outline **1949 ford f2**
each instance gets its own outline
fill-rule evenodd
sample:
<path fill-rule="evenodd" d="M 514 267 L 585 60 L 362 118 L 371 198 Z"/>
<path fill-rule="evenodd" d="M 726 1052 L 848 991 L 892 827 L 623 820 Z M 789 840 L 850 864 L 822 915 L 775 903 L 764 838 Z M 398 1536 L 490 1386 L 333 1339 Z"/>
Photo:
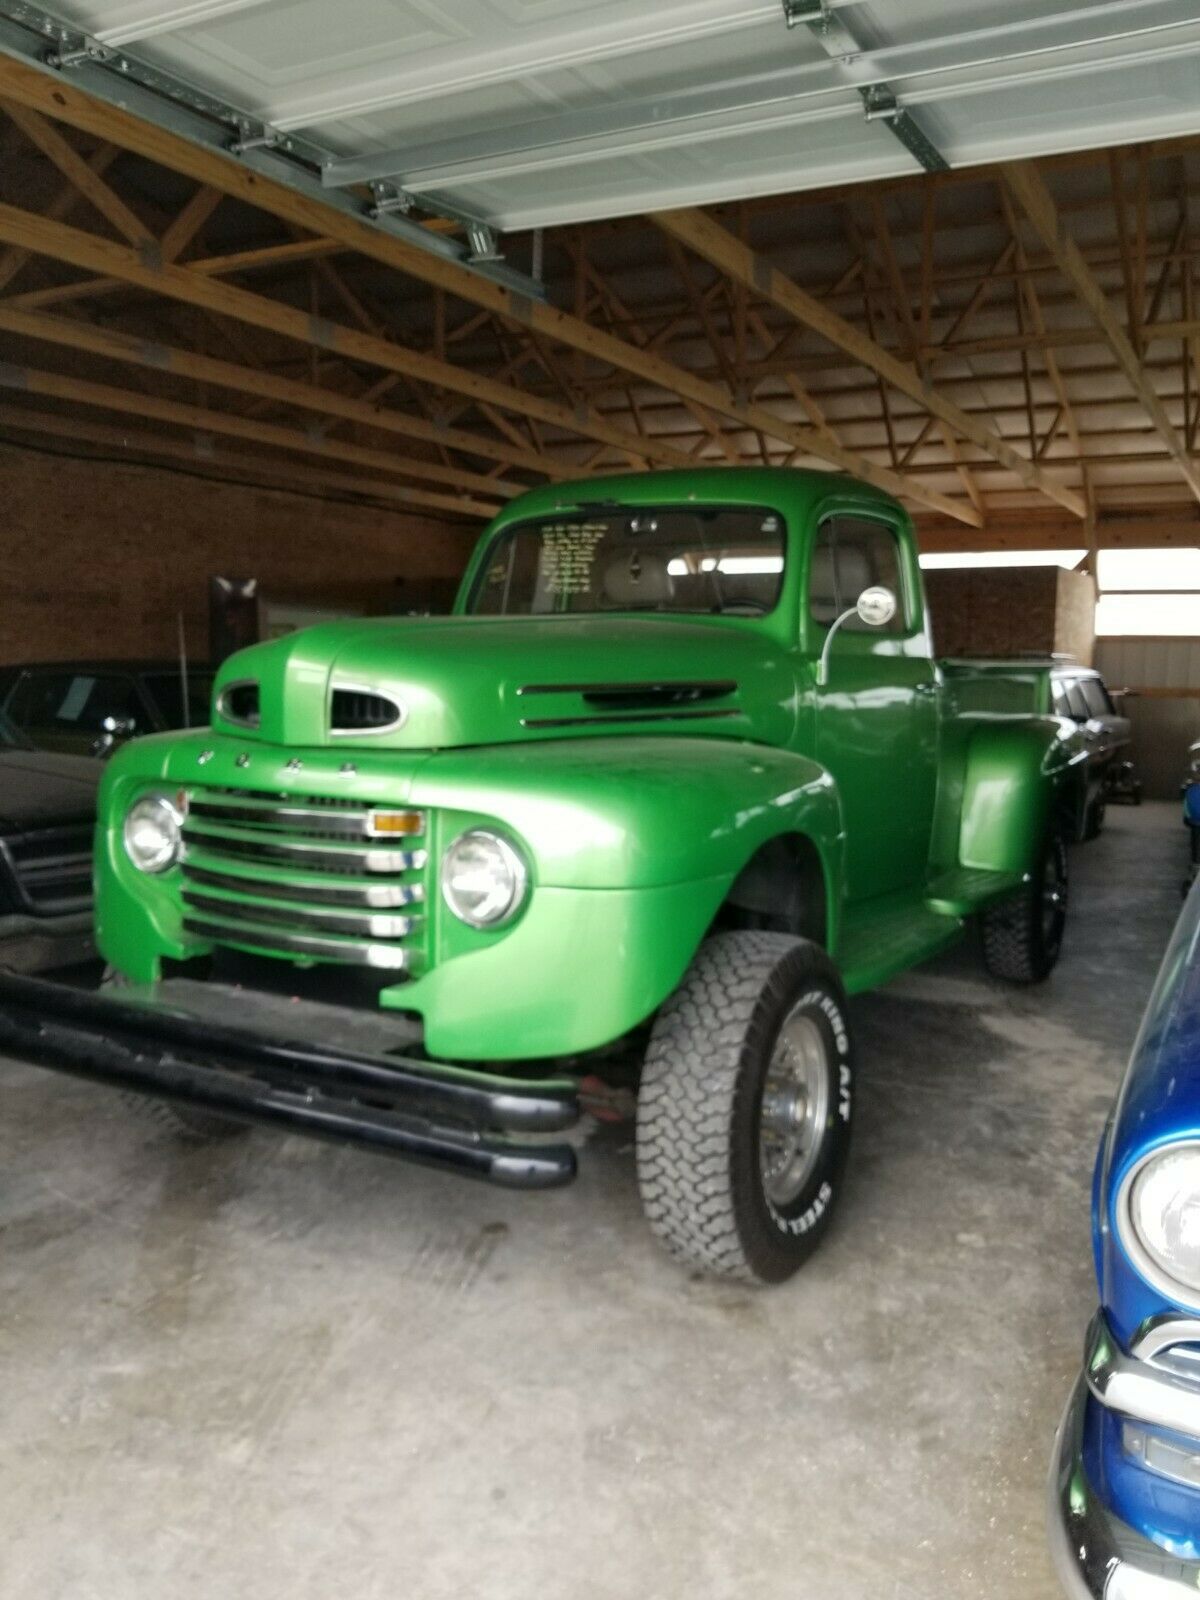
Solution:
<path fill-rule="evenodd" d="M 143 738 L 118 753 L 104 776 L 97 853 L 98 942 L 113 975 L 105 992 L 88 996 L 20 977 L 0 977 L 0 1046 L 150 1097 L 194 1128 L 232 1118 L 340 1139 L 519 1187 L 553 1186 L 574 1176 L 576 1151 L 562 1136 L 581 1116 L 581 1083 L 627 1079 L 637 1086 L 637 1169 L 651 1228 L 676 1255 L 706 1270 L 769 1282 L 789 1276 L 821 1237 L 843 1180 L 854 1100 L 854 1055 L 845 999 L 942 950 L 978 915 L 988 969 L 1017 983 L 1043 979 L 1057 960 L 1066 910 L 1065 835 L 1079 827 L 1084 749 L 1068 724 L 1034 713 L 1047 667 L 973 668 L 934 661 L 914 537 L 906 512 L 881 492 L 825 473 L 761 469 L 641 475 L 538 488 L 507 507 L 480 540 L 451 618 L 330 623 L 233 656 L 216 681 L 211 729 Z"/>

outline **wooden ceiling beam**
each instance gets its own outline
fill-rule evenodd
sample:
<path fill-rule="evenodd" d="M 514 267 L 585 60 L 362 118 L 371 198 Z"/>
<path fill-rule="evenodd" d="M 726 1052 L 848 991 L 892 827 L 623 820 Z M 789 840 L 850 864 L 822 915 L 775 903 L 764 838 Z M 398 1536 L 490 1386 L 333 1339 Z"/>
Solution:
<path fill-rule="evenodd" d="M 973 536 L 937 520 L 917 518 L 918 543 L 923 553 L 958 553 L 972 551 L 1018 551 L 1086 548 L 1088 535 L 1075 521 L 1053 520 L 1044 523 L 1029 518 L 1009 520 L 999 513 L 985 533 Z M 1157 517 L 1126 518 L 1101 516 L 1095 525 L 1096 548 L 1200 547 L 1200 520 L 1170 513 Z"/>
<path fill-rule="evenodd" d="M 59 77 L 10 58 L 0 59 L 0 94 L 190 176 L 310 232 L 337 239 L 366 256 L 491 311 L 514 326 L 544 336 L 717 412 L 900 495 L 914 495 L 930 506 L 930 492 L 831 444 L 816 431 L 789 424 L 761 406 L 743 405 L 679 367 L 552 306 L 527 297 L 458 263 L 439 258 L 404 239 L 351 217 L 215 152 L 165 131 L 112 104 L 97 100 Z M 515 404 L 513 390 L 494 403 L 632 453 L 639 459 L 665 460 L 661 445 L 621 430 L 605 429 L 589 410 L 574 420 L 565 408 Z M 428 376 L 421 379 L 452 390 L 468 384 L 473 397 L 489 399 L 487 381 L 454 370 L 454 383 Z M 939 495 L 936 509 L 974 525 L 979 517 L 974 507 Z M 101 268 L 100 275 L 129 277 L 128 272 Z M 5 208 L 5 225 L 14 227 L 13 208 Z M 153 289 L 149 272 L 133 280 Z M 163 268 L 161 278 L 179 269 Z"/>
<path fill-rule="evenodd" d="M 326 389 L 180 348 L 163 342 L 72 318 L 46 316 L 45 312 L 25 311 L 0 301 L 0 330 L 28 339 L 33 339 L 178 376 L 285 406 L 313 412 L 430 444 L 444 443 L 454 449 L 548 476 L 563 476 L 566 470 L 550 456 L 541 456 L 531 450 L 517 450 L 499 440 L 438 425 Z"/>
<path fill-rule="evenodd" d="M 539 419 L 570 434 L 580 434 L 676 466 L 687 462 L 668 446 L 652 444 L 611 425 L 590 410 L 573 411 L 393 342 L 346 326 L 178 266 L 157 262 L 130 248 L 0 203 L 0 238 L 105 277 L 115 277 L 155 293 L 279 334 L 306 346 L 406 375 L 426 384 L 464 394 L 471 399 Z"/>
<path fill-rule="evenodd" d="M 144 246 L 155 242 L 152 231 L 61 134 L 56 126 L 39 112 L 21 104 L 0 99 L 0 106 L 26 137 L 78 191 L 131 245 Z"/>
<path fill-rule="evenodd" d="M 992 431 L 960 409 L 910 365 L 902 361 L 867 334 L 834 313 L 699 209 L 687 209 L 653 214 L 651 218 L 664 232 L 690 247 L 725 274 L 742 283 L 801 322 L 896 389 L 915 400 L 961 435 L 1000 461 L 1024 483 L 1082 519 L 1087 509 L 1081 496 L 1064 487 L 998 437 Z"/>
<path fill-rule="evenodd" d="M 1168 451 L 1178 465 L 1190 489 L 1200 501 L 1200 470 L 1172 423 L 1133 346 L 1113 312 L 1106 295 L 1082 257 L 1072 237 L 1064 231 L 1053 199 L 1037 168 L 1027 161 L 1004 165 L 1004 180 L 1041 242 L 1054 257 L 1064 278 L 1100 329 L 1128 383 L 1153 422 Z"/>
<path fill-rule="evenodd" d="M 427 510 L 423 493 L 392 482 L 369 479 L 262 457 L 261 451 L 249 457 L 230 451 L 220 442 L 206 435 L 186 439 L 90 421 L 66 415 L 0 404 L 0 428 L 28 435 L 33 444 L 48 436 L 114 449 L 118 457 L 130 457 L 131 452 L 162 458 L 167 462 L 181 462 L 208 477 L 216 470 L 236 472 L 239 481 L 295 493 L 298 488 L 330 498 L 331 493 L 341 500 L 348 496 L 383 504 L 389 509 Z M 131 464 L 159 465 L 132 460 Z M 26 442 L 6 439 L 9 444 Z"/>
<path fill-rule="evenodd" d="M 414 477 L 493 495 L 505 487 L 509 493 L 519 492 L 518 486 L 502 486 L 477 476 L 351 444 L 314 438 L 309 434 L 226 413 L 51 372 L 7 363 L 0 367 L 0 388 L 163 422 L 205 433 L 216 433 L 306 455 L 318 455 L 401 477 Z M 426 494 L 425 505 L 466 515 L 489 516 L 499 509 L 499 503 Z"/>
<path fill-rule="evenodd" d="M 53 220 L 65 220 L 84 197 L 74 183 L 66 182 L 44 213 Z M 0 255 L 0 293 L 8 286 L 31 258 L 32 252 L 10 247 Z M 102 175 L 119 153 L 117 145 L 110 143 L 100 145 L 88 161 L 88 167 L 98 176 Z"/>

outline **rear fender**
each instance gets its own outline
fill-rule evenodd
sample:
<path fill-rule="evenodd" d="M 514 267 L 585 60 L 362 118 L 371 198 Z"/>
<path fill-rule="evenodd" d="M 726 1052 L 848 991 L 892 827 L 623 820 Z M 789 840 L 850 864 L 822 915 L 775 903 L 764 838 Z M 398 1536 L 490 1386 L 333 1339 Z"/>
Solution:
<path fill-rule="evenodd" d="M 1007 720 L 981 719 L 967 736 L 964 757 L 958 853 L 961 866 L 1008 873 L 1032 871 L 1048 827 L 1055 823 L 1067 833 L 1074 829 L 1086 782 L 1086 749 L 1077 733 L 1065 733 L 1061 722 L 1053 716 Z"/>

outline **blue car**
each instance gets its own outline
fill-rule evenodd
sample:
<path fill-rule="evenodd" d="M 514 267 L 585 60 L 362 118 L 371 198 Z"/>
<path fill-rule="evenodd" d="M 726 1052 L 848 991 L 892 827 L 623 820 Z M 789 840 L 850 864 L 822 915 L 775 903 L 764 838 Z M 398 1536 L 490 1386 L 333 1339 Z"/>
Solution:
<path fill-rule="evenodd" d="M 1195 1600 L 1200 1590 L 1200 887 L 1197 880 L 1184 904 L 1100 1147 L 1093 1184 L 1093 1239 L 1101 1303 L 1087 1334 L 1083 1367 L 1059 1431 L 1051 1476 L 1050 1533 L 1055 1563 L 1069 1594 L 1084 1600 Z"/>

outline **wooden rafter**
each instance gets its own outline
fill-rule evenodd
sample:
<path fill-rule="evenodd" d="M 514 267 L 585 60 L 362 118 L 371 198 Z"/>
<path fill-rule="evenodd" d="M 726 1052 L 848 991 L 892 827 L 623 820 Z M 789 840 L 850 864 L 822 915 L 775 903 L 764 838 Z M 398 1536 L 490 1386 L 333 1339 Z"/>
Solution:
<path fill-rule="evenodd" d="M 665 231 L 691 247 L 728 275 L 741 281 L 815 331 L 898 390 L 921 403 L 961 435 L 997 459 L 1027 487 L 1036 490 L 1080 518 L 1087 514 L 1083 499 L 1028 461 L 986 426 L 967 415 L 929 383 L 915 368 L 900 360 L 863 331 L 838 316 L 741 242 L 711 217 L 694 209 L 653 214 L 652 220 Z"/>
<path fill-rule="evenodd" d="M 58 192 L 44 214 L 53 220 L 65 220 L 82 201 L 82 193 L 73 182 L 66 182 Z M 9 247 L 0 257 L 0 292 L 5 290 L 32 257 L 32 252 Z M 102 144 L 89 159 L 87 164 L 97 176 L 101 176 L 119 153 L 116 144 Z"/>
<path fill-rule="evenodd" d="M 1083 259 L 1072 237 L 1063 229 L 1054 201 L 1040 174 L 1030 162 L 1010 163 L 1003 168 L 1005 182 L 1046 249 L 1053 255 L 1062 274 L 1098 326 L 1131 388 L 1151 419 L 1171 458 L 1176 461 L 1194 495 L 1200 500 L 1200 471 L 1191 457 L 1184 439 L 1178 434 L 1162 402 L 1144 370 L 1142 362 L 1114 314 L 1105 293 Z"/>
<path fill-rule="evenodd" d="M 54 124 L 37 111 L 21 104 L 0 100 L 0 106 L 21 131 L 96 210 L 130 243 L 136 246 L 152 244 L 154 234 L 119 195 L 69 143 Z"/>
<path fill-rule="evenodd" d="M 394 476 L 422 478 L 433 482 L 491 495 L 506 487 L 471 473 L 337 441 L 323 440 L 308 434 L 224 412 L 55 373 L 7 363 L 0 367 L 0 387 L 188 428 L 205 433 L 218 433 L 287 451 L 323 456 Z M 436 495 L 426 503 L 467 514 L 490 515 L 498 508 L 497 502 L 472 501 L 464 495 L 461 500 Z M 508 485 L 508 494 L 519 492 L 519 486 Z"/>
<path fill-rule="evenodd" d="M 238 480 L 289 491 L 310 490 L 320 494 L 334 493 L 368 499 L 394 508 L 437 509 L 445 514 L 451 507 L 430 505 L 429 501 L 445 499 L 401 484 L 268 458 L 258 449 L 251 455 L 242 455 L 206 434 L 181 437 L 91 421 L 56 413 L 0 404 L 0 428 L 39 440 L 47 436 L 106 447 L 119 457 L 146 456 L 181 463 L 206 472 L 216 469 L 237 474 Z"/>
<path fill-rule="evenodd" d="M 566 432 L 594 437 L 635 453 L 676 464 L 686 464 L 686 457 L 664 445 L 647 445 L 588 411 L 577 414 L 524 392 L 386 340 L 326 319 L 312 319 L 306 312 L 177 266 L 146 260 L 138 251 L 0 203 L 0 238 L 100 275 L 120 278 L 136 286 L 296 340 L 300 343 L 414 377 L 419 381 L 543 421 Z"/>
<path fill-rule="evenodd" d="M 437 257 L 403 239 L 367 225 L 210 150 L 190 143 L 22 63 L 0 59 L 0 93 L 98 137 L 112 138 L 123 146 L 244 200 L 306 230 L 335 238 L 365 255 L 494 312 L 511 325 L 526 328 L 712 410 L 897 493 L 911 496 L 925 505 L 975 525 L 979 517 L 974 507 L 910 483 L 855 453 L 836 448 L 814 429 L 800 428 L 758 405 L 742 405 L 680 367 L 555 308 L 528 298 L 460 264 Z M 566 423 L 567 432 L 592 437 L 645 458 L 664 460 L 664 447 L 600 423 L 594 412 Z M 471 381 L 478 399 L 488 384 L 474 374 L 458 374 L 458 385 Z M 670 449 L 674 464 L 688 465 L 688 457 Z M 100 267 L 99 275 L 124 276 L 128 273 Z M 532 416 L 526 405 L 509 403 L 508 408 Z M 16 226 L 7 209 L 5 227 Z M 548 420 L 561 427 L 561 413 Z M 143 276 L 141 286 L 154 288 Z"/>

